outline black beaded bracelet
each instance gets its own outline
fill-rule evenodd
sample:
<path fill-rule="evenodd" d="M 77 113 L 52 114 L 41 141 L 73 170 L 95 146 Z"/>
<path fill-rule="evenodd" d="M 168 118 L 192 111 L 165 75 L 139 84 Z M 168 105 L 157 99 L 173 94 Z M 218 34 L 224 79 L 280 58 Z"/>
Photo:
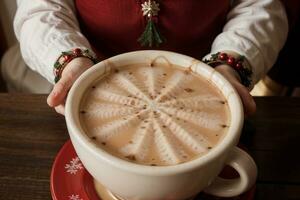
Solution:
<path fill-rule="evenodd" d="M 234 58 L 234 57 L 222 52 L 217 52 L 216 54 L 212 54 L 210 58 L 208 59 L 204 59 L 203 62 L 209 65 L 214 68 L 219 65 L 224 64 L 231 66 L 239 75 L 241 80 L 241 82 L 244 86 L 248 87 L 251 85 L 251 81 L 252 71 L 251 69 L 244 66 L 245 57 L 243 56 L 239 56 L 238 58 Z"/>
<path fill-rule="evenodd" d="M 55 78 L 54 77 L 54 82 L 56 83 L 60 80 L 63 69 L 64 71 L 65 66 L 75 58 L 80 57 L 85 57 L 90 59 L 95 63 L 97 63 L 97 59 L 90 53 L 88 49 L 85 49 L 83 50 L 79 48 L 76 48 L 70 51 L 62 52 L 61 56 L 58 58 L 54 65 L 54 69 L 53 71 Z"/>

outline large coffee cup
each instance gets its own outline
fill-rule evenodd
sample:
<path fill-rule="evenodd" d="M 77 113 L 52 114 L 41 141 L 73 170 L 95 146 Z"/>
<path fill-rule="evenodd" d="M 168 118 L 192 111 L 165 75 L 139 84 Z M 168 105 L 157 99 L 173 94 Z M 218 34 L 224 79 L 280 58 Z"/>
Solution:
<path fill-rule="evenodd" d="M 186 199 L 194 196 L 199 192 L 204 191 L 215 196 L 226 197 L 236 196 L 248 190 L 255 182 L 257 174 L 256 166 L 252 158 L 245 152 L 237 147 L 244 118 L 242 103 L 236 91 L 226 79 L 216 71 L 202 62 L 187 56 L 171 52 L 150 50 L 152 51 L 139 51 L 122 54 L 103 61 L 97 64 L 82 74 L 73 85 L 69 93 L 66 103 L 66 109 L 65 114 L 67 126 L 73 146 L 82 162 L 85 167 L 95 180 L 99 182 L 113 194 L 122 199 L 130 200 L 131 199 L 151 200 L 170 199 Z M 123 159 L 103 147 L 94 141 L 95 137 L 91 137 L 88 128 L 83 125 L 81 106 L 87 92 L 94 87 L 95 81 L 100 81 L 111 74 L 131 65 L 136 66 L 140 64 L 152 66 L 153 64 L 157 65 L 180 66 L 180 68 L 188 70 L 198 75 L 214 86 L 216 90 L 222 94 L 225 99 L 230 119 L 226 127 L 227 129 L 224 135 L 213 148 L 209 147 L 209 151 L 202 155 L 186 161 L 168 165 L 155 166 L 135 162 L 131 162 L 132 157 L 127 157 L 130 159 Z M 223 179 L 218 176 L 226 164 L 232 167 L 239 173 L 239 178 L 233 179 Z M 193 91 L 191 88 L 185 88 L 186 92 Z M 119 132 L 126 131 L 121 129 Z"/>

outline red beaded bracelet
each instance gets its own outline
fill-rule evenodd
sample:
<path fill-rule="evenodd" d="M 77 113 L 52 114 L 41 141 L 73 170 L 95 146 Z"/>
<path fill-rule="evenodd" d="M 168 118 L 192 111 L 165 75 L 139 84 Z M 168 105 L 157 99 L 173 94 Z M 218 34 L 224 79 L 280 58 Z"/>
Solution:
<path fill-rule="evenodd" d="M 73 60 L 74 58 L 81 57 L 85 57 L 90 59 L 95 63 L 97 63 L 97 59 L 90 53 L 88 49 L 85 49 L 83 50 L 79 48 L 76 48 L 70 51 L 62 52 L 61 56 L 58 58 L 54 65 L 54 77 L 55 75 L 54 82 L 56 83 L 60 80 L 62 72 L 67 64 Z"/>
<path fill-rule="evenodd" d="M 239 75 L 241 79 L 242 84 L 247 87 L 248 87 L 251 85 L 251 81 L 252 71 L 251 69 L 244 66 L 245 57 L 243 56 L 239 56 L 238 58 L 234 58 L 234 57 L 229 55 L 226 53 L 217 52 L 216 54 L 212 54 L 210 58 L 208 59 L 204 59 L 203 62 L 209 65 L 214 68 L 215 67 L 222 64 L 226 64 L 232 67 Z"/>

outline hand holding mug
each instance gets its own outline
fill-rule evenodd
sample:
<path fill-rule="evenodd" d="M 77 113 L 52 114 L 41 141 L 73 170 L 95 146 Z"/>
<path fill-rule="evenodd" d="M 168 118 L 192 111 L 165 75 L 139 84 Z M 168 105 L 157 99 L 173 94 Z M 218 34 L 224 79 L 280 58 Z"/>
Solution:
<path fill-rule="evenodd" d="M 83 57 L 79 57 L 74 59 L 69 63 L 67 64 L 63 71 L 61 75 L 61 79 L 55 84 L 52 90 L 47 99 L 47 102 L 50 107 L 54 107 L 56 111 L 57 112 L 63 115 L 64 115 L 65 100 L 71 87 L 75 81 L 83 72 L 95 64 L 88 58 Z"/>

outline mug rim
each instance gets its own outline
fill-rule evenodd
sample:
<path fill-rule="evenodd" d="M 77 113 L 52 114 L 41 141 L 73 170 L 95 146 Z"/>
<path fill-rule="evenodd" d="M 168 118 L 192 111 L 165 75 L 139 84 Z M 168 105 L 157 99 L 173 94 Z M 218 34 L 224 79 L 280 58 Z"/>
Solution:
<path fill-rule="evenodd" d="M 65 119 L 68 127 L 68 131 L 71 137 L 72 143 L 73 137 L 87 150 L 97 158 L 117 168 L 125 170 L 134 173 L 155 176 L 178 174 L 198 168 L 218 157 L 229 148 L 235 146 L 239 138 L 244 119 L 243 108 L 240 98 L 235 89 L 224 77 L 213 68 L 202 62 L 189 56 L 169 51 L 153 50 L 143 50 L 139 51 L 133 51 L 117 55 L 102 61 L 85 71 L 74 83 L 70 90 L 66 101 L 65 114 Z M 73 111 L 75 100 L 76 98 L 81 100 L 84 92 L 81 92 L 81 96 L 78 97 L 78 94 L 82 88 L 82 84 L 84 81 L 91 83 L 98 78 L 91 80 L 87 78 L 95 73 L 99 73 L 97 77 L 101 76 L 100 69 L 106 67 L 107 62 L 116 64 L 121 67 L 114 61 L 134 55 L 137 56 L 146 56 L 153 53 L 169 57 L 174 56 L 179 57 L 179 59 L 183 59 L 194 60 L 202 64 L 199 67 L 209 71 L 214 75 L 217 76 L 217 83 L 214 79 L 210 79 L 213 84 L 220 90 L 227 101 L 233 101 L 235 111 L 229 105 L 230 117 L 230 126 L 222 141 L 204 155 L 189 161 L 175 165 L 163 166 L 148 166 L 127 161 L 112 155 L 99 147 L 91 141 L 91 140 L 84 132 L 80 124 L 76 122 L 76 117 L 79 118 L 79 112 Z M 224 87 L 230 90 L 230 95 L 226 96 L 224 95 L 222 90 Z M 233 113 L 235 121 L 232 121 L 233 117 Z M 196 73 L 200 73 L 193 70 Z"/>

